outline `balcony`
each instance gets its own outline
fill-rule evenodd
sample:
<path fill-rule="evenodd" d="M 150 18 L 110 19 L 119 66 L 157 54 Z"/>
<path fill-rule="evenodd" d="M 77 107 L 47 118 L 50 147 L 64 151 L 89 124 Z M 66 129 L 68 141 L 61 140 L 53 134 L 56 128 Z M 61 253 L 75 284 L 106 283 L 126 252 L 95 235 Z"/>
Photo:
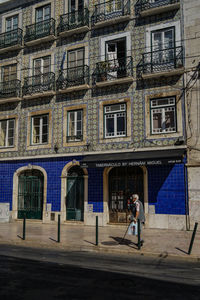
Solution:
<path fill-rule="evenodd" d="M 93 15 L 91 19 L 93 27 L 96 28 L 112 25 L 123 22 L 128 21 L 130 18 L 130 0 L 125 1 L 119 0 L 114 0 L 106 2 L 105 2 L 101 4 L 95 5 L 95 10 Z"/>
<path fill-rule="evenodd" d="M 23 32 L 22 30 L 18 28 L 18 29 L 7 32 L 0 34 L 0 53 L 8 52 L 9 51 L 20 50 L 22 47 L 22 36 Z"/>
<path fill-rule="evenodd" d="M 166 77 L 174 75 L 180 75 L 184 73 L 183 60 L 183 50 L 182 46 L 161 50 L 153 51 L 148 53 L 144 53 L 143 55 L 141 67 L 142 77 L 145 79 L 158 77 L 162 77 L 162 76 Z"/>
<path fill-rule="evenodd" d="M 96 68 L 95 80 L 96 86 L 100 87 L 104 87 L 118 84 L 122 84 L 131 83 L 133 80 L 133 66 L 132 57 L 123 57 L 125 58 L 121 58 L 110 60 L 104 61 L 97 63 Z"/>
<path fill-rule="evenodd" d="M 40 44 L 45 42 L 52 41 L 56 39 L 55 34 L 55 20 L 51 18 L 52 19 L 50 19 L 43 21 L 27 26 L 26 27 L 26 33 L 24 37 L 25 44 L 26 46 L 30 46 Z"/>
<path fill-rule="evenodd" d="M 7 81 L 0 83 L 0 103 L 11 102 L 20 101 L 21 99 L 21 81 L 16 79 L 14 80 Z"/>
<path fill-rule="evenodd" d="M 27 77 L 24 79 L 23 94 L 23 98 L 26 99 L 31 99 L 39 97 L 46 97 L 55 95 L 55 74 L 51 72 L 43 74 Z"/>
<path fill-rule="evenodd" d="M 57 81 L 57 89 L 59 93 L 66 93 L 76 91 L 89 89 L 89 67 L 86 65 L 82 65 L 84 66 L 80 66 L 71 68 L 63 69 L 63 71 L 61 71 Z"/>
<path fill-rule="evenodd" d="M 136 15 L 141 15 L 139 16 L 144 17 L 162 13 L 180 8 L 180 0 L 138 0 L 135 6 L 135 11 Z"/>
<path fill-rule="evenodd" d="M 86 8 L 83 10 L 76 11 L 60 16 L 60 24 L 58 28 L 58 32 L 60 37 L 65 37 L 70 36 L 74 34 L 78 34 L 83 33 L 89 31 L 89 12 Z"/>

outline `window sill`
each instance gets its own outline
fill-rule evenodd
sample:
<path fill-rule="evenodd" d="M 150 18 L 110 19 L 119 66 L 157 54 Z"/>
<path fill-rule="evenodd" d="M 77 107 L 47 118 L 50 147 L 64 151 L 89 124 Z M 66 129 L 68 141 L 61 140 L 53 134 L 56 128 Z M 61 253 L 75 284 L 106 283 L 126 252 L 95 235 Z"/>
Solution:
<path fill-rule="evenodd" d="M 100 142 L 101 143 L 109 143 L 114 142 L 112 143 L 123 142 L 131 142 L 131 136 L 126 136 L 122 137 L 117 137 L 105 138 L 105 137 L 100 139 L 99 143 Z"/>
<path fill-rule="evenodd" d="M 37 144 L 35 145 L 29 145 L 27 146 L 27 150 L 30 150 L 43 149 L 51 148 L 52 145 L 50 144 Z"/>

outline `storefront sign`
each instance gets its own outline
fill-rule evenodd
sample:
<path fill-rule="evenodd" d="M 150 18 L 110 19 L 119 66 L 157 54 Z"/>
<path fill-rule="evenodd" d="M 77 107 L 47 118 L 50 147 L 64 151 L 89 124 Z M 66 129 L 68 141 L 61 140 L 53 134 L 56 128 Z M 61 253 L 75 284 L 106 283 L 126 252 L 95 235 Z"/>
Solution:
<path fill-rule="evenodd" d="M 182 159 L 178 158 L 177 159 L 173 159 L 149 160 L 128 161 L 121 161 L 99 162 L 80 162 L 81 167 L 85 168 L 92 167 L 96 168 L 115 167 L 120 167 L 139 166 L 152 166 L 177 164 L 182 163 Z"/>

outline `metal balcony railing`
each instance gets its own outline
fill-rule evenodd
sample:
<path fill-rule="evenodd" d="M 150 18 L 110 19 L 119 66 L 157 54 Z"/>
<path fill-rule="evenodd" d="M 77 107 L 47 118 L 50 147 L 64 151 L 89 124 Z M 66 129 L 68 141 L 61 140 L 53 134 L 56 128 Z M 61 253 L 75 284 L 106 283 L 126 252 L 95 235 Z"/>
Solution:
<path fill-rule="evenodd" d="M 46 37 L 50 35 L 55 35 L 55 20 L 52 18 L 47 20 L 39 22 L 36 23 L 28 26 L 26 26 L 26 33 L 24 37 L 25 42 L 29 42 L 35 40 Z"/>
<path fill-rule="evenodd" d="M 178 3 L 181 1 L 179 0 L 138 0 L 135 6 L 135 9 L 136 15 L 139 14 L 140 14 L 140 12 L 146 11 L 146 10 L 159 7 L 165 6 Z"/>
<path fill-rule="evenodd" d="M 142 61 L 142 72 L 143 74 L 147 74 L 157 72 L 161 72 L 179 68 L 184 66 L 183 65 L 183 50 L 182 46 L 177 47 L 154 51 L 146 53 L 143 54 Z"/>
<path fill-rule="evenodd" d="M 0 49 L 1 49 L 17 45 L 22 45 L 22 35 L 23 31 L 22 30 L 18 28 L 18 29 L 7 32 L 0 34 Z"/>
<path fill-rule="evenodd" d="M 89 12 L 87 8 L 85 8 L 85 9 L 72 12 L 60 16 L 60 23 L 58 29 L 58 33 L 62 32 L 67 31 L 85 26 L 89 26 Z"/>
<path fill-rule="evenodd" d="M 125 1 L 119 0 L 114 0 L 106 2 L 96 5 L 95 6 L 95 10 L 93 15 L 91 19 L 92 23 L 92 25 L 97 24 L 95 23 L 106 21 L 115 18 L 128 15 L 130 14 L 130 0 Z"/>
<path fill-rule="evenodd" d="M 72 142 L 83 141 L 83 135 L 77 135 L 75 136 L 67 136 L 66 139 L 67 144 L 68 142 Z"/>
<path fill-rule="evenodd" d="M 57 81 L 57 90 L 63 90 L 68 88 L 71 87 L 88 84 L 89 86 L 89 68 L 87 65 L 83 65 L 81 66 L 70 68 L 64 69 L 61 71 Z"/>
<path fill-rule="evenodd" d="M 133 64 L 132 57 L 128 56 L 130 57 L 126 57 L 110 60 L 102 61 L 97 63 L 96 65 L 95 80 L 96 82 L 109 81 L 127 77 L 132 77 L 133 75 Z"/>
<path fill-rule="evenodd" d="M 21 96 L 21 81 L 16 79 L 14 80 L 13 80 L 2 82 L 0 84 L 0 99 L 5 98 L 11 98 L 15 97 L 17 98 Z"/>
<path fill-rule="evenodd" d="M 26 77 L 24 80 L 23 93 L 24 96 L 29 95 L 51 91 L 54 91 L 55 89 L 55 74 L 52 72 L 48 72 L 50 73 L 46 73 L 29 77 Z"/>

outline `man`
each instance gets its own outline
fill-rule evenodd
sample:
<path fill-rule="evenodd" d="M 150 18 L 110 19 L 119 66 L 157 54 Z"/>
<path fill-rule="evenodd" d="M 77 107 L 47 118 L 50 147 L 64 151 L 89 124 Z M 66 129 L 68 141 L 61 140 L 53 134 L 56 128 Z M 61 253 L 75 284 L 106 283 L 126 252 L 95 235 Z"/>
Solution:
<path fill-rule="evenodd" d="M 131 220 L 136 224 L 139 219 L 140 223 L 140 236 L 141 238 L 142 226 L 144 224 L 145 220 L 144 210 L 142 202 L 139 199 L 139 198 L 138 194 L 133 194 L 132 197 L 132 203 L 130 207 L 132 213 Z M 141 239 L 141 246 L 144 242 L 145 241 Z"/>

